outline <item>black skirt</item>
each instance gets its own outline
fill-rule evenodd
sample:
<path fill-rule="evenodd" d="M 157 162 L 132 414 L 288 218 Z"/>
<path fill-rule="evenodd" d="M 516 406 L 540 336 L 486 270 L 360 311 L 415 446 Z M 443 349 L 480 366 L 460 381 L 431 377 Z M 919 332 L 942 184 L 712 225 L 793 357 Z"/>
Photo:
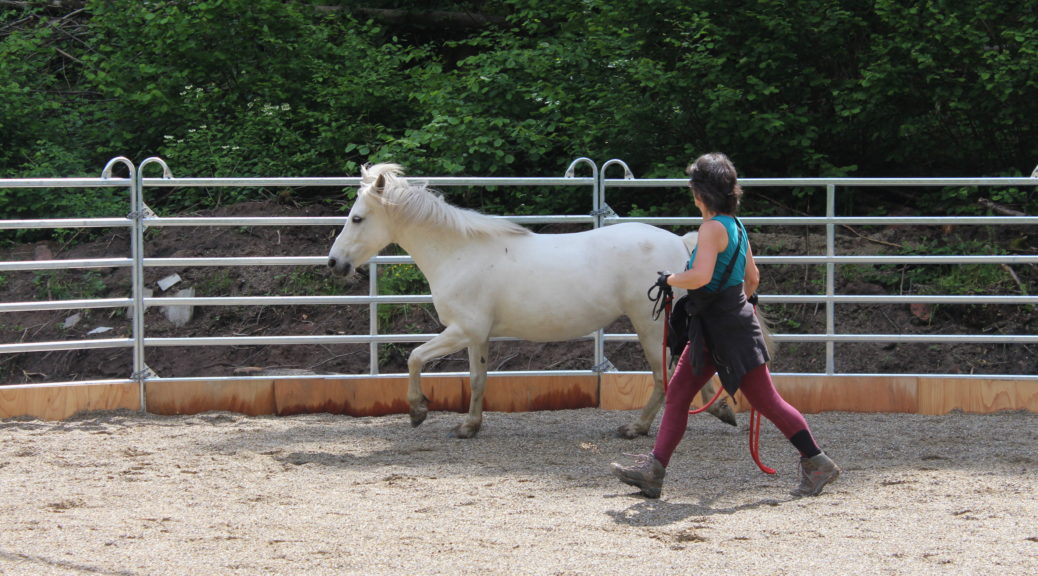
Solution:
<path fill-rule="evenodd" d="M 710 352 L 724 389 L 733 396 L 747 373 L 770 361 L 762 330 L 754 311 L 754 306 L 748 302 L 741 283 L 714 294 L 710 294 L 700 299 L 695 313 L 689 320 L 689 337 L 690 355 L 694 372 L 698 375 L 702 371 L 705 353 Z"/>

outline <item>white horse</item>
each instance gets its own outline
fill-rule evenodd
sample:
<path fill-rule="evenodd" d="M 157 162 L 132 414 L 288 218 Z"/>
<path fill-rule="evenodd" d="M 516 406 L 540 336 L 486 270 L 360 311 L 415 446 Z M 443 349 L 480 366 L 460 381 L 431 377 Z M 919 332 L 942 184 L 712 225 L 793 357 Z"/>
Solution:
<path fill-rule="evenodd" d="M 333 271 L 347 276 L 393 242 L 410 254 L 427 279 L 443 332 L 413 350 L 408 360 L 409 380 L 408 399 L 412 426 L 421 425 L 429 411 L 420 384 L 421 370 L 427 361 L 468 348 L 470 368 L 471 402 L 467 419 L 453 431 L 458 438 L 474 437 L 481 427 L 490 337 L 512 337 L 534 341 L 559 341 L 584 337 L 626 315 L 632 322 L 654 376 L 654 389 L 639 418 L 618 431 L 627 438 L 646 434 L 665 397 L 662 376 L 663 319 L 654 320 L 647 290 L 662 269 L 679 269 L 687 262 L 695 233 L 682 237 L 647 224 L 628 223 L 572 234 L 536 234 L 513 222 L 452 206 L 422 185 L 410 185 L 402 176 L 401 168 L 391 163 L 362 168 L 362 182 L 348 220 L 330 250 L 328 264 Z M 734 425 L 734 412 L 725 403 L 713 405 L 710 413 Z M 708 384 L 701 392 L 705 401 L 713 397 L 713 384 Z"/>

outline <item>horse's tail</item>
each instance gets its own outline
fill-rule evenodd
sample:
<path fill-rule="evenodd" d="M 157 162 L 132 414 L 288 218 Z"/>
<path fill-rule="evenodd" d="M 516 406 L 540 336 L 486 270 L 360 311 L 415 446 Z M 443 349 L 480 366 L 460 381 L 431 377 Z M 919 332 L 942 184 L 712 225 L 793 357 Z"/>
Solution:
<path fill-rule="evenodd" d="M 754 311 L 761 329 L 765 344 L 770 356 L 774 356 L 777 349 L 777 345 L 773 339 L 770 327 L 767 318 L 762 309 L 759 305 L 754 306 Z"/>
<path fill-rule="evenodd" d="M 686 250 L 686 253 L 690 255 L 696 244 L 697 240 L 698 233 L 693 231 L 694 232 L 689 232 L 682 236 L 681 238 Z"/>

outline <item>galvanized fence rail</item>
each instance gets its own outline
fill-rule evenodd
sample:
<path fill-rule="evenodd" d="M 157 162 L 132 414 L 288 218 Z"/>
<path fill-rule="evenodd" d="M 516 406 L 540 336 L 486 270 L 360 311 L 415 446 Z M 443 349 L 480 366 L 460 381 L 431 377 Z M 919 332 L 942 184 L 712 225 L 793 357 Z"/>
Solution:
<path fill-rule="evenodd" d="M 326 256 L 175 258 L 144 257 L 145 227 L 210 226 L 324 226 L 345 224 L 345 217 L 198 218 L 194 217 L 161 217 L 147 207 L 146 192 L 161 188 L 214 187 L 357 187 L 360 178 L 177 178 L 160 158 L 148 158 L 137 166 L 122 156 L 109 162 L 99 178 L 0 179 L 0 188 L 126 188 L 129 212 L 125 218 L 18 220 L 0 221 L 0 229 L 125 228 L 131 230 L 131 253 L 125 258 L 0 262 L 0 272 L 13 271 L 125 267 L 131 269 L 132 294 L 124 298 L 0 303 L 0 312 L 128 308 L 132 316 L 132 336 L 127 338 L 7 343 L 0 344 L 0 354 L 107 348 L 133 348 L 133 371 L 125 381 L 139 382 L 142 394 L 145 382 L 161 378 L 147 368 L 146 353 L 150 347 L 327 344 L 368 344 L 371 359 L 369 373 L 351 376 L 367 378 L 379 375 L 378 350 L 384 343 L 427 342 L 434 334 L 380 334 L 377 319 L 378 305 L 431 302 L 431 295 L 378 295 L 378 267 L 414 262 L 407 256 L 378 256 L 371 261 L 368 296 L 148 297 L 144 289 L 145 268 L 228 266 L 324 266 Z M 997 187 L 1038 185 L 1038 179 L 1033 178 L 867 178 L 741 179 L 742 187 L 817 187 L 826 189 L 826 216 L 822 217 L 743 217 L 747 226 L 824 226 L 826 254 L 802 256 L 757 256 L 763 268 L 770 264 L 825 265 L 824 294 L 761 295 L 762 304 L 812 303 L 825 306 L 826 328 L 823 334 L 774 334 L 777 342 L 810 342 L 826 344 L 826 375 L 842 374 L 836 369 L 835 344 L 848 342 L 1038 344 L 1038 335 L 932 334 L 849 334 L 838 331 L 835 310 L 839 304 L 996 304 L 1038 306 L 1038 295 L 859 295 L 836 293 L 837 265 L 924 264 L 1038 264 L 1038 255 L 972 255 L 858 256 L 837 254 L 836 228 L 843 225 L 874 225 L 1037 226 L 1038 216 L 930 217 L 837 217 L 837 187 L 933 187 L 958 186 Z M 304 305 L 365 305 L 369 307 L 369 333 L 348 335 L 161 338 L 147 336 L 144 311 L 147 306 L 269 306 Z M 590 192 L 590 212 L 584 215 L 506 216 L 522 224 L 567 223 L 598 227 L 634 220 L 660 226 L 697 226 L 698 217 L 630 217 L 616 214 L 608 204 L 609 193 L 637 194 L 639 190 L 655 188 L 684 189 L 685 179 L 636 179 L 621 160 L 609 160 L 601 168 L 589 158 L 577 158 L 562 177 L 487 178 L 471 177 L 414 178 L 437 188 L 484 186 L 573 188 Z M 591 374 L 612 368 L 604 354 L 605 342 L 637 342 L 636 335 L 600 333 L 594 335 L 595 363 L 586 370 L 493 372 L 497 375 Z M 162 177 L 145 178 L 143 171 L 151 165 L 162 168 Z M 623 178 L 605 178 L 607 170 L 615 165 L 624 169 Z M 112 178 L 113 167 L 123 165 L 129 173 L 128 178 Z M 1037 375 L 984 375 L 988 377 L 1033 378 Z M 920 374 L 882 374 L 886 376 L 916 376 Z M 577 171 L 589 171 L 591 176 L 576 176 Z"/>

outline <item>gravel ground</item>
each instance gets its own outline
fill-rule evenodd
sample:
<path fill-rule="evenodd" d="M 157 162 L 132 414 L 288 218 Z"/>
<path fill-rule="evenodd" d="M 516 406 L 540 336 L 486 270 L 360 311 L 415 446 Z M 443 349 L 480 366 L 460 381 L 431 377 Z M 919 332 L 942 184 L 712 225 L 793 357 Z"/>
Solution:
<path fill-rule="evenodd" d="M 0 420 L 0 575 L 94 574 L 137 575 L 186 574 L 544 574 L 969 574 L 1038 575 L 1038 414 L 1013 412 L 990 415 L 816 414 L 807 417 L 824 448 L 844 467 L 844 475 L 817 498 L 795 499 L 787 494 L 796 481 L 795 453 L 771 424 L 765 424 L 761 455 L 780 474 L 770 477 L 757 470 L 748 453 L 746 413 L 736 430 L 706 416 L 692 417 L 685 440 L 673 458 L 661 500 L 646 500 L 608 474 L 609 462 L 651 448 L 651 439 L 620 440 L 611 433 L 635 413 L 586 410 L 487 415 L 481 435 L 473 441 L 446 438 L 462 415 L 434 413 L 424 426 L 412 430 L 405 415 L 375 418 L 317 415 L 251 418 L 222 412 L 170 418 L 129 412 L 84 414 L 64 423 L 20 419 Z"/>

